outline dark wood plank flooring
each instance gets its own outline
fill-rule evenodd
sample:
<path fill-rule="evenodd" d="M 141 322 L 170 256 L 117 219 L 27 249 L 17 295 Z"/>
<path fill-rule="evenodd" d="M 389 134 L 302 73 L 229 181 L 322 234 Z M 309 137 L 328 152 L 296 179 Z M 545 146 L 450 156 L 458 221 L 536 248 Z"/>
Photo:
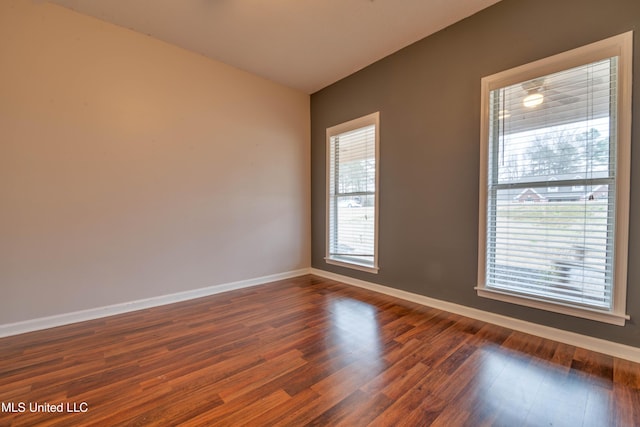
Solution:
<path fill-rule="evenodd" d="M 640 365 L 433 309 L 313 276 L 306 276 L 137 312 L 0 339 L 0 402 L 4 404 L 0 425 L 87 426 L 150 425 L 228 426 L 365 426 L 640 426 Z M 70 409 L 84 412 L 31 412 L 29 404 L 70 404 Z M 7 412 L 12 402 L 16 412 Z"/>

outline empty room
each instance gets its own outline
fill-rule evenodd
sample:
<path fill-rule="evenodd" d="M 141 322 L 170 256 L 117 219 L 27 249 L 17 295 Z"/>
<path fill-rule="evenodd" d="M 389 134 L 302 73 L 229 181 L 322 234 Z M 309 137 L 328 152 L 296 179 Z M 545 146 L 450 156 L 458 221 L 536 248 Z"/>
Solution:
<path fill-rule="evenodd" d="M 1 0 L 0 5 L 0 426 L 370 426 L 640 426 L 640 65 L 640 2 L 636 0 L 159 0 Z"/>

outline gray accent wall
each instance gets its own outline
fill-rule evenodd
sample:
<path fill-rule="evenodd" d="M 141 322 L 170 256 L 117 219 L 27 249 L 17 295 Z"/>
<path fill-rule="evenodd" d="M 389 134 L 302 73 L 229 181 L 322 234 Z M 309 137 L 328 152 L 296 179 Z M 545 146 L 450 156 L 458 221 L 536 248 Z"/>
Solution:
<path fill-rule="evenodd" d="M 640 0 L 505 0 L 385 58 L 311 96 L 312 218 L 312 267 L 427 296 L 548 326 L 634 346 L 640 348 L 640 225 L 637 220 L 640 215 L 640 106 Z M 627 310 L 632 319 L 623 327 L 606 324 L 477 297 L 475 289 L 477 272 L 480 117 L 480 81 L 482 77 L 625 32 L 634 29 L 634 77 L 631 197 Z M 325 128 L 380 110 L 379 273 L 374 274 L 328 265 L 325 261 Z"/>

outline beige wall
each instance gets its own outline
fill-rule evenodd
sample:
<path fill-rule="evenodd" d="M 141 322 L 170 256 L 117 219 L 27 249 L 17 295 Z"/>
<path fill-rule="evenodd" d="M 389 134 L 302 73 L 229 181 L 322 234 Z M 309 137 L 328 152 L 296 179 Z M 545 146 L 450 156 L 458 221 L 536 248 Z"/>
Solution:
<path fill-rule="evenodd" d="M 42 2 L 1 0 L 0 13 L 0 325 L 305 268 L 310 265 L 309 102 L 309 96 L 145 36 Z"/>

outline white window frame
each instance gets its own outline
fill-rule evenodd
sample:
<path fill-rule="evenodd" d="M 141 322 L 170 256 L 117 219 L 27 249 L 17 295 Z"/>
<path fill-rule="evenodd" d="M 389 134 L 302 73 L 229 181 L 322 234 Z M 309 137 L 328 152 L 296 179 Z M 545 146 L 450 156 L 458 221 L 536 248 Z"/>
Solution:
<path fill-rule="evenodd" d="M 335 265 L 372 273 L 378 273 L 379 268 L 378 263 L 378 246 L 379 202 L 379 174 L 380 166 L 379 143 L 379 112 L 375 112 L 370 114 L 326 129 L 326 221 L 325 232 L 326 236 L 325 243 L 326 250 L 325 255 L 325 263 Z M 330 201 L 331 193 L 330 185 L 331 157 L 331 138 L 340 134 L 372 125 L 375 125 L 375 183 L 374 226 L 374 254 L 372 266 L 367 265 L 345 259 L 335 258 L 330 256 L 330 231 L 331 205 Z"/>
<path fill-rule="evenodd" d="M 631 31 L 626 33 L 492 75 L 481 79 L 481 143 L 480 166 L 478 267 L 478 280 L 476 288 L 478 296 L 602 322 L 623 326 L 630 317 L 626 313 L 630 186 L 631 130 L 633 35 Z M 616 178 L 614 267 L 612 305 L 612 310 L 599 310 L 571 304 L 545 300 L 540 298 L 524 296 L 490 288 L 486 283 L 486 262 L 487 222 L 489 154 L 489 119 L 490 115 L 489 96 L 493 90 L 612 57 L 618 56 L 618 104 Z"/>

